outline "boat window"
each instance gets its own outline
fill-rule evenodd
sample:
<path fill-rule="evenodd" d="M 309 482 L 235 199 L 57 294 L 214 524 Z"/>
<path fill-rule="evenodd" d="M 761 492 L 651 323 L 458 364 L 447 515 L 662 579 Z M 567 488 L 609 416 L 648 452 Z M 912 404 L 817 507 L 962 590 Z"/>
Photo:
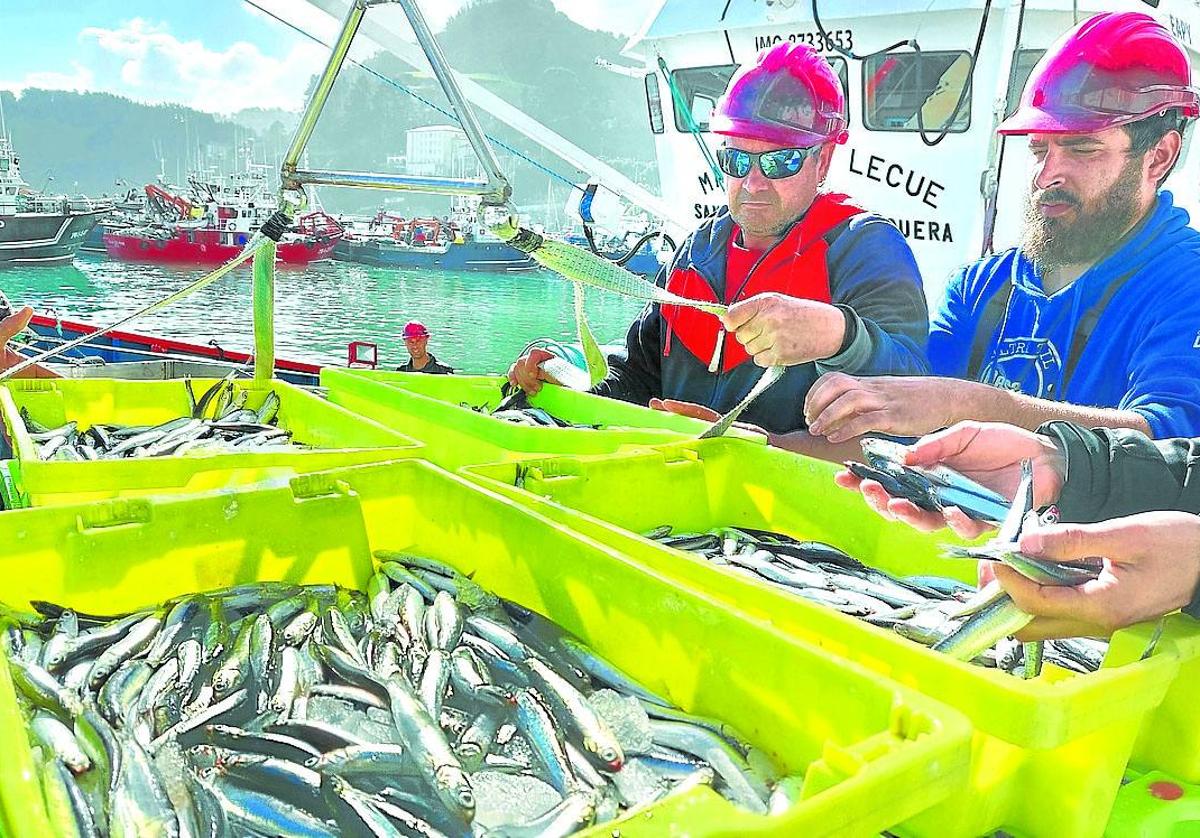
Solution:
<path fill-rule="evenodd" d="M 707 132 L 712 113 L 717 101 L 724 92 L 738 65 L 726 65 L 678 69 L 670 73 L 683 101 L 690 107 L 693 119 L 701 132 Z M 845 91 L 848 81 L 848 69 L 846 61 L 839 57 L 831 57 L 826 59 L 836 72 Z M 681 132 L 690 133 L 690 126 L 678 103 L 673 101 L 673 106 L 676 128 Z M 848 120 L 849 114 L 847 105 L 846 114 Z"/>
<path fill-rule="evenodd" d="M 1046 50 L 1036 49 L 1022 49 L 1017 52 L 1010 75 L 1006 103 L 1006 116 L 1010 116 L 1017 108 L 1021 94 L 1033 68 L 1044 54 Z"/>
<path fill-rule="evenodd" d="M 644 80 L 650 125 L 653 134 L 663 134 L 665 130 L 661 98 L 657 74 L 653 73 L 646 73 Z"/>
<path fill-rule="evenodd" d="M 863 67 L 864 122 L 867 128 L 880 131 L 918 131 L 922 121 L 926 131 L 941 131 L 945 129 L 967 81 L 971 55 L 967 52 L 947 51 L 915 54 L 886 54 L 868 58 Z M 960 110 L 949 130 L 953 132 L 966 132 L 970 123 L 971 97 L 969 89 Z"/>

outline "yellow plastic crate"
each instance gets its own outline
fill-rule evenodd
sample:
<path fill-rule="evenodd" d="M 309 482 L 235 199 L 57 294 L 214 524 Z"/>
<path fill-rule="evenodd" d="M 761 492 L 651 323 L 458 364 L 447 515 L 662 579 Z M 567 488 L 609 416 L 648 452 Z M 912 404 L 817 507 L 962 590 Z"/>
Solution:
<path fill-rule="evenodd" d="M 568 422 L 601 426 L 597 429 L 523 426 L 471 410 L 483 404 L 493 409 L 500 401 L 501 376 L 449 376 L 325 368 L 320 379 L 333 402 L 415 438 L 425 446 L 424 458 L 450 469 L 475 464 L 506 461 L 546 454 L 608 454 L 630 447 L 654 445 L 696 438 L 709 427 L 708 423 L 628 403 L 550 385 L 544 386 L 531 403 Z M 765 438 L 736 429 L 733 434 L 765 443 Z"/>
<path fill-rule="evenodd" d="M 19 607 L 36 597 L 91 611 L 131 608 L 179 594 L 259 579 L 363 585 L 372 569 L 371 549 L 415 551 L 452 563 L 494 592 L 536 609 L 582 637 L 602 655 L 685 709 L 726 719 L 789 773 L 805 777 L 805 798 L 777 817 L 758 816 L 739 809 L 704 787 L 593 830 L 592 835 L 841 835 L 872 835 L 958 792 L 965 780 L 970 732 L 962 716 L 937 702 L 751 620 L 699 593 L 684 590 L 606 548 L 425 462 L 413 461 L 362 466 L 296 477 L 289 484 L 184 497 L 120 500 L 79 506 L 23 510 L 0 516 L 0 539 L 10 547 L 0 558 L 0 601 Z M 46 835 L 36 779 L 29 774 L 26 736 L 14 717 L 11 689 L 0 675 L 0 801 L 9 833 L 16 838 Z"/>
<path fill-rule="evenodd" d="M 1129 778 L 1120 791 L 1105 833 L 1105 838 L 1195 838 L 1200 835 L 1200 787 L 1184 783 L 1167 774 L 1157 771 Z"/>
<path fill-rule="evenodd" d="M 1078 677 L 1050 666 L 1044 677 L 1031 681 L 956 661 L 877 627 L 636 535 L 667 523 L 681 531 L 699 531 L 722 525 L 763 528 L 836 545 L 857 558 L 896 575 L 936 574 L 974 581 L 975 564 L 940 557 L 943 535 L 927 536 L 873 514 L 857 494 L 840 489 L 833 483 L 834 465 L 738 441 L 714 440 L 617 457 L 564 458 L 472 467 L 463 473 L 530 505 L 536 512 L 606 544 L 684 585 L 732 605 L 788 633 L 963 710 L 975 727 L 970 789 L 906 825 L 902 833 L 932 836 L 975 836 L 1001 829 L 1020 835 L 1093 836 L 1101 834 L 1140 726 L 1159 704 L 1179 669 L 1179 658 L 1168 641 L 1148 660 L 1138 661 L 1150 634 L 1141 628 L 1118 634 L 1102 671 Z"/>
<path fill-rule="evenodd" d="M 1200 623 L 1189 617 L 1176 615 L 1166 621 L 1159 646 L 1174 653 L 1180 662 L 1179 672 L 1160 706 L 1149 716 L 1136 741 L 1130 764 L 1144 771 L 1155 770 L 1165 772 L 1186 783 L 1200 785 L 1200 716 L 1197 712 L 1197 687 L 1200 683 Z M 1200 837 L 1200 826 L 1195 834 Z"/>
<path fill-rule="evenodd" d="M 279 380 L 259 389 L 250 381 L 235 380 L 236 389 L 249 391 L 247 407 L 258 408 L 269 389 L 280 397 L 278 426 L 292 431 L 294 440 L 316 446 L 313 450 L 231 453 L 210 453 L 129 460 L 102 460 L 87 462 L 41 461 L 19 414 L 24 407 L 35 421 L 54 428 L 75 419 L 81 431 L 94 424 L 154 425 L 189 414 L 189 403 L 183 380 L 141 381 L 98 379 L 70 380 L 11 380 L 0 386 L 0 411 L 19 466 L 20 487 L 31 506 L 58 505 L 92 500 L 167 492 L 191 492 L 242 485 L 347 465 L 413 456 L 420 445 L 410 438 L 328 402 L 307 391 Z M 192 382 L 197 397 L 216 381 L 199 379 Z"/>

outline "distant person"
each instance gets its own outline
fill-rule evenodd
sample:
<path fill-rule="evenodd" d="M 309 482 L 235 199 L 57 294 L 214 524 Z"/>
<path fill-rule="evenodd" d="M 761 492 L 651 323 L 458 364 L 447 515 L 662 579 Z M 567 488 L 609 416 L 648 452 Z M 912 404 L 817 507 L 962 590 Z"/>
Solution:
<path fill-rule="evenodd" d="M 415 321 L 411 321 L 404 326 L 403 333 L 403 341 L 410 355 L 410 361 L 396 369 L 402 372 L 417 372 L 429 374 L 451 374 L 455 371 L 450 367 L 437 362 L 437 358 L 426 350 L 430 333 L 422 323 Z"/>

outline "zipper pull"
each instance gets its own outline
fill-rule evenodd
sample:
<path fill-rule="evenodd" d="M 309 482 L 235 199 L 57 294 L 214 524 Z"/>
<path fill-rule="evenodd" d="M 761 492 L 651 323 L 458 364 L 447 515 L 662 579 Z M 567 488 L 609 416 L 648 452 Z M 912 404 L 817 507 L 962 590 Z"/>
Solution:
<path fill-rule="evenodd" d="M 718 332 L 713 355 L 708 366 L 707 371 L 711 374 L 715 374 L 719 371 L 726 331 L 722 326 Z"/>

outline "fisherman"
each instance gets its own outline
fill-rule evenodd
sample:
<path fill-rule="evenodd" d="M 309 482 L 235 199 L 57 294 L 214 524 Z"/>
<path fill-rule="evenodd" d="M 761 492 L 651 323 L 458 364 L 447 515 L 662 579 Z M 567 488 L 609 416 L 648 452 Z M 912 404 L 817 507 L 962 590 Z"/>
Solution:
<path fill-rule="evenodd" d="M 1164 26 L 1142 13 L 1104 13 L 1088 19 L 1063 36 L 1037 63 L 1024 89 L 1018 110 L 997 129 L 1004 136 L 1027 136 L 1034 162 L 1021 245 L 962 268 L 951 280 L 929 334 L 929 358 L 936 377 L 864 377 L 829 373 L 809 391 L 805 407 L 810 432 L 840 444 L 869 431 L 916 436 L 969 419 L 1004 422 L 1031 429 L 1056 418 L 1092 427 L 1133 428 L 1156 438 L 1200 434 L 1200 298 L 1194 286 L 1200 271 L 1200 234 L 1162 185 L 1180 158 L 1188 126 L 1200 113 L 1200 98 L 1192 87 L 1187 51 Z"/>
<path fill-rule="evenodd" d="M 428 330 L 421 322 L 411 321 L 404 326 L 402 334 L 404 343 L 410 355 L 409 361 L 396 369 L 401 372 L 417 372 L 431 374 L 451 374 L 455 371 L 450 367 L 438 362 L 435 356 L 426 350 L 430 334 Z"/>
<path fill-rule="evenodd" d="M 1200 458 L 1200 438 L 1155 441 L 1131 429 L 1089 429 L 1064 421 L 1051 421 L 1034 432 L 1004 424 L 967 422 L 924 438 L 911 447 L 905 462 L 918 467 L 944 465 L 1009 498 L 1020 480 L 1022 460 L 1034 462 L 1035 507 L 1056 504 L 1061 523 L 1024 531 L 1020 539 L 1021 552 L 1039 558 L 1061 561 L 1105 558 L 1105 568 L 1097 580 L 1078 587 L 1041 586 L 1000 563 L 984 562 L 981 567 L 981 582 L 995 577 L 1023 610 L 1039 618 L 1020 635 L 1025 639 L 1100 635 L 1180 609 L 1200 619 L 1200 482 L 1195 479 L 1193 464 Z M 901 520 L 918 529 L 931 531 L 948 525 L 964 538 L 975 538 L 987 529 L 955 507 L 939 513 L 923 511 L 907 500 L 889 496 L 881 484 L 842 472 L 836 479 L 841 486 L 860 490 L 871 507 L 884 516 Z"/>
<path fill-rule="evenodd" d="M 804 427 L 801 405 L 809 388 L 822 372 L 839 371 L 855 374 L 920 374 L 926 372 L 927 311 L 916 262 L 902 234 L 886 220 L 857 206 L 846 196 L 821 190 L 836 148 L 847 139 L 844 94 L 829 64 L 811 47 L 784 42 L 760 53 L 756 62 L 735 73 L 712 118 L 709 129 L 725 138 L 716 158 L 724 174 L 728 206 L 690 235 L 658 278 L 659 284 L 684 297 L 731 304 L 722 319 L 695 309 L 654 303 L 647 306 L 628 330 L 625 353 L 610 358 L 610 374 L 593 391 L 621 400 L 687 410 L 728 411 L 746 395 L 768 365 L 788 365 L 785 376 L 753 403 L 743 416 L 772 432 L 788 432 Z M 536 348 L 511 365 L 508 380 L 532 393 L 553 378 L 538 366 L 551 354 Z"/>

